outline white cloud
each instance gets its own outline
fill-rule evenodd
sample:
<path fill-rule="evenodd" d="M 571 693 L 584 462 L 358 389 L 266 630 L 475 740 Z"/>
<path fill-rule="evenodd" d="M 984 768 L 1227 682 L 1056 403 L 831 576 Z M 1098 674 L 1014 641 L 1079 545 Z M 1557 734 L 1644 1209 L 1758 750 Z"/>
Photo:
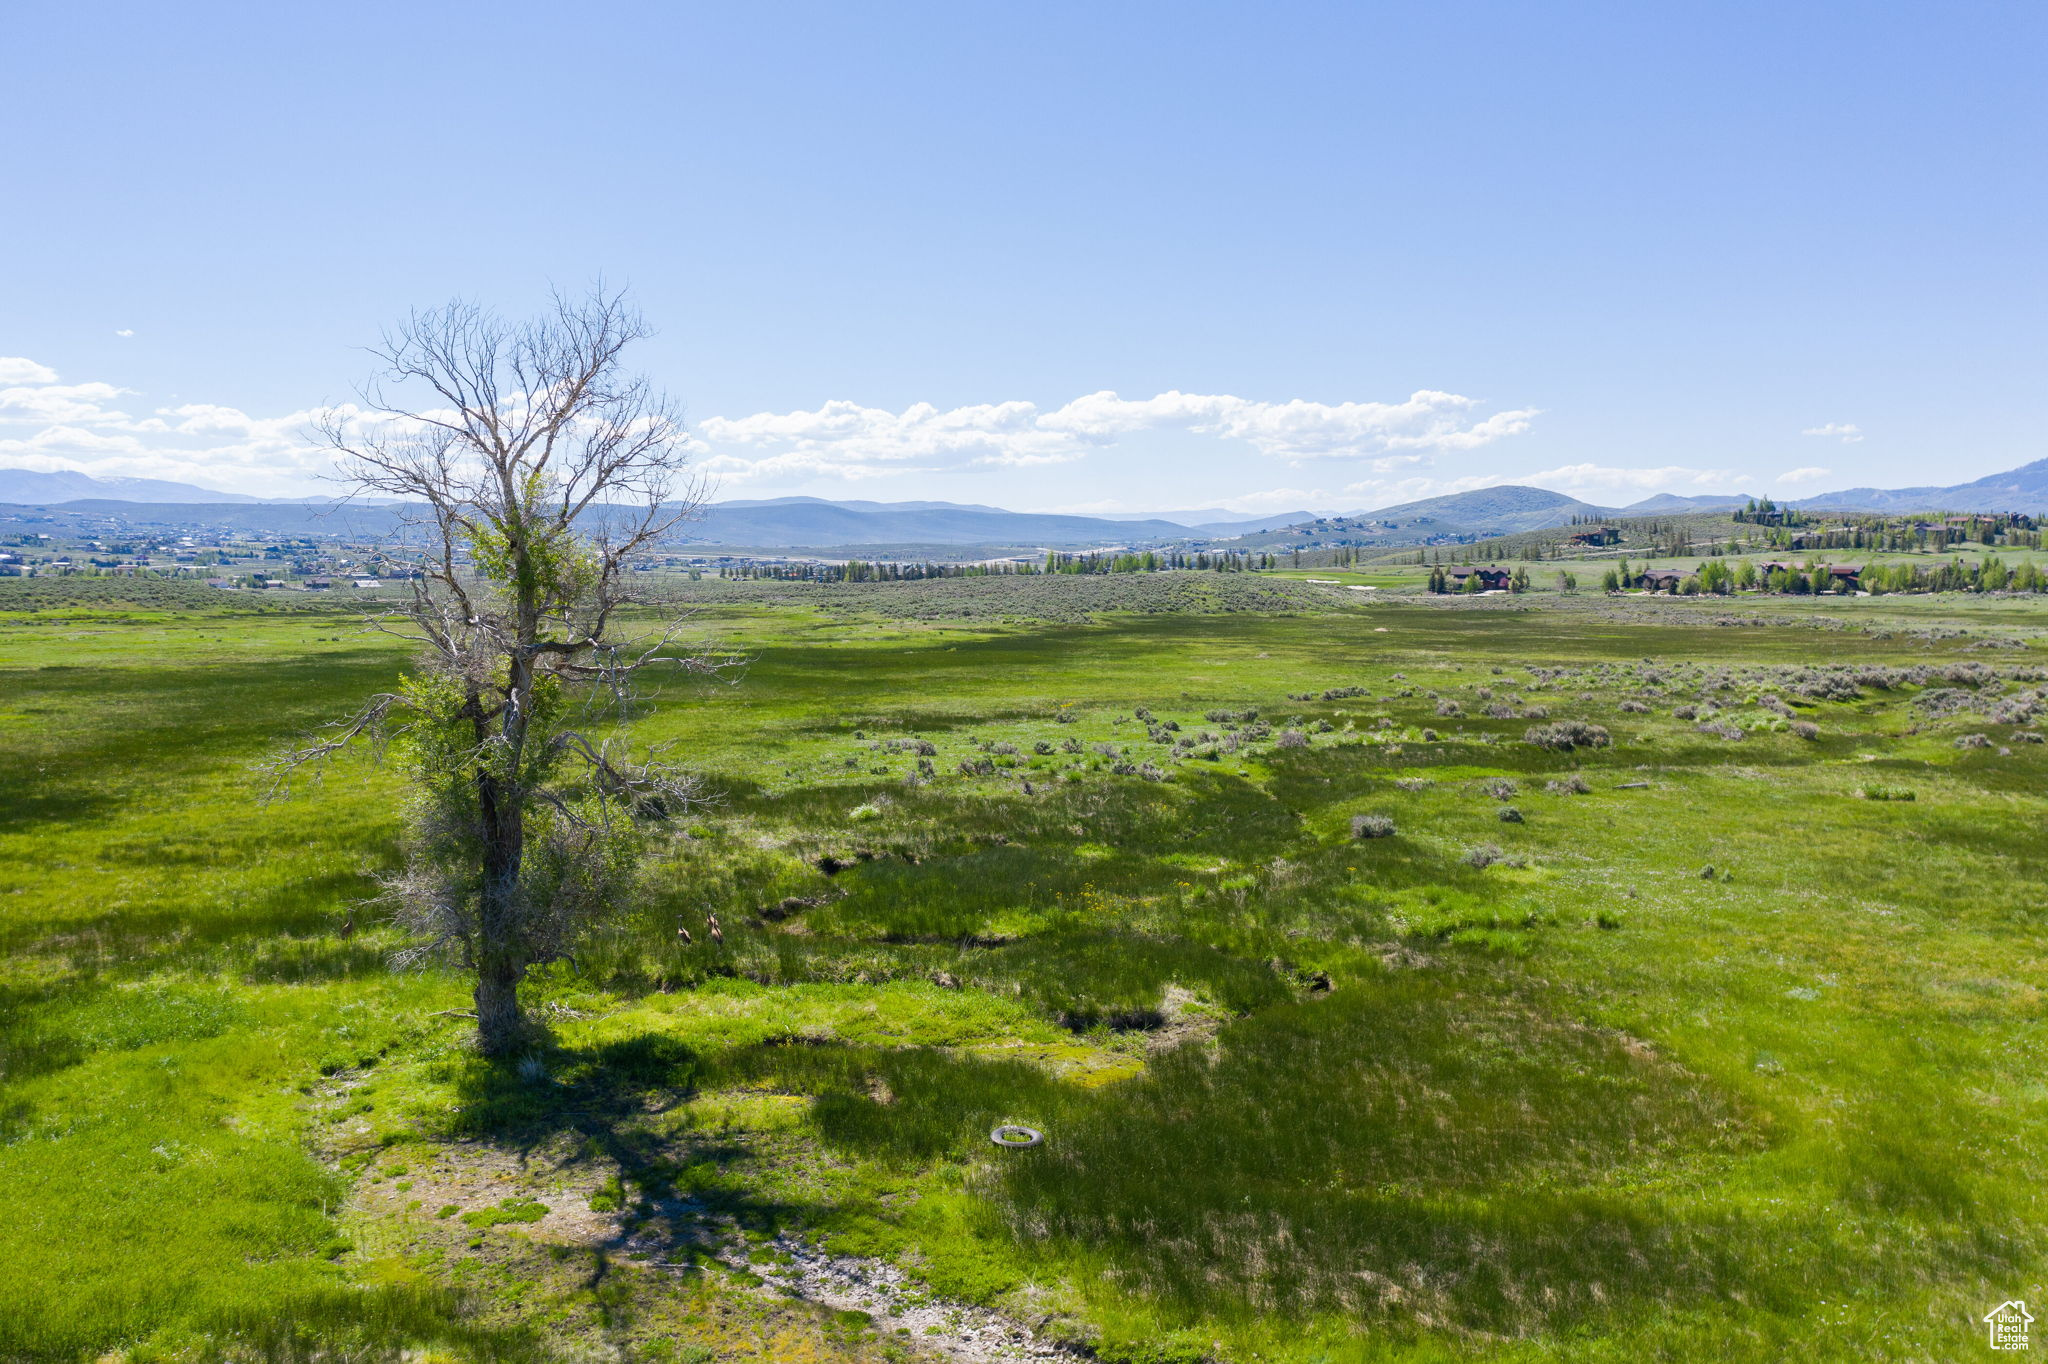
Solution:
<path fill-rule="evenodd" d="M 1808 466 L 1791 470 L 1778 476 L 1776 482 L 1794 484 L 1809 482 L 1829 476 L 1833 471 L 1828 467 Z"/>
<path fill-rule="evenodd" d="M 1379 476 L 1369 487 L 1442 491 L 1509 480 L 1499 475 L 1472 475 L 1433 485 L 1427 471 L 1441 455 L 1459 456 L 1529 430 L 1535 408 L 1486 413 L 1478 399 L 1423 389 L 1398 402 L 1262 402 L 1232 396 L 1165 392 L 1140 401 L 1098 391 L 1049 410 L 1024 400 L 941 409 L 925 402 L 895 412 L 838 399 L 813 410 L 709 418 L 700 423 L 699 468 L 728 484 L 795 486 L 818 478 L 851 481 L 972 471 L 1027 470 L 1071 463 L 1146 433 L 1223 442 L 1300 467 L 1323 461 L 1353 461 Z M 203 401 L 151 408 L 135 390 L 104 382 L 59 383 L 56 371 L 26 359 L 0 360 L 0 461 L 27 467 L 174 479 L 271 495 L 316 491 L 327 457 L 304 438 L 313 410 L 262 418 L 234 407 Z M 1324 487 L 1294 486 L 1196 500 L 1243 512 L 1333 505 L 1342 499 Z"/>
<path fill-rule="evenodd" d="M 1837 438 L 1844 444 L 1851 444 L 1861 442 L 1865 436 L 1855 424 L 1840 424 L 1831 422 L 1821 426 L 1802 429 L 1801 434 L 1808 437 Z"/>
<path fill-rule="evenodd" d="M 713 453 L 704 466 L 711 472 L 741 480 L 822 475 L 856 479 L 964 468 L 1029 467 L 1071 462 L 1138 432 L 1168 431 L 1242 442 L 1263 454 L 1295 462 L 1380 456 L 1405 461 L 1436 453 L 1470 450 L 1527 430 L 1537 409 L 1512 410 L 1474 419 L 1477 399 L 1425 389 L 1398 403 L 1259 402 L 1228 395 L 1165 393 L 1135 401 L 1107 391 L 1086 395 L 1048 412 L 1025 400 L 942 409 L 928 403 L 915 404 L 898 413 L 837 399 L 813 410 L 704 420 L 697 430 Z"/>
<path fill-rule="evenodd" d="M 140 394 L 106 382 L 58 383 L 57 372 L 29 360 L 0 358 L 0 453 L 6 464 L 43 471 L 78 470 L 94 474 L 165 478 L 258 493 L 285 494 L 310 491 L 328 459 L 301 437 L 314 412 L 301 411 L 274 418 L 257 418 L 233 408 L 195 403 L 137 416 L 116 403 Z"/>
<path fill-rule="evenodd" d="M 127 338 L 133 337 L 135 333 L 133 329 L 116 329 L 115 333 L 118 337 Z"/>
<path fill-rule="evenodd" d="M 17 386 L 0 388 L 0 423 L 48 423 L 119 424 L 131 420 L 127 413 L 105 406 L 113 400 L 130 392 L 106 383 L 56 384 L 47 382 L 37 386 Z"/>
<path fill-rule="evenodd" d="M 25 384 L 54 384 L 59 377 L 56 371 L 23 357 L 0 357 L 0 384 L 8 385 Z"/>

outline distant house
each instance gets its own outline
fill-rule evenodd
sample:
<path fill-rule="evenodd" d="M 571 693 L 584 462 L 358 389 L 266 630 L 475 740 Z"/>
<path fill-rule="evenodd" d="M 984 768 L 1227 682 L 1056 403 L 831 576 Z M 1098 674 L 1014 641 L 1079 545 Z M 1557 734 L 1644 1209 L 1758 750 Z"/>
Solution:
<path fill-rule="evenodd" d="M 382 585 L 378 578 L 356 578 L 352 580 L 352 587 L 359 589 L 376 589 Z"/>
<path fill-rule="evenodd" d="M 1465 588 L 1467 580 L 1476 576 L 1479 580 L 1479 590 L 1508 590 L 1513 575 L 1510 570 L 1489 565 L 1484 567 L 1459 567 L 1448 569 L 1445 574 L 1452 591 L 1459 591 Z"/>
<path fill-rule="evenodd" d="M 331 579 L 323 577 L 315 577 L 307 580 L 305 587 L 309 590 L 327 590 L 332 588 L 333 584 Z"/>
<path fill-rule="evenodd" d="M 1641 573 L 1637 580 L 1639 586 L 1648 591 L 1669 591 L 1683 580 L 1684 575 L 1676 570 L 1666 569 L 1650 569 Z"/>
<path fill-rule="evenodd" d="M 1809 579 L 1815 570 L 1796 563 L 1774 560 L 1756 564 L 1759 574 L 1766 579 L 1776 571 Z M 1823 570 L 1834 584 L 1846 583 L 1852 587 L 1860 586 L 1861 565 L 1830 565 Z"/>
<path fill-rule="evenodd" d="M 1567 543 L 1574 546 L 1603 546 L 1621 543 L 1622 535 L 1619 528 L 1608 526 L 1598 526 L 1582 529 L 1573 533 L 1568 539 Z"/>

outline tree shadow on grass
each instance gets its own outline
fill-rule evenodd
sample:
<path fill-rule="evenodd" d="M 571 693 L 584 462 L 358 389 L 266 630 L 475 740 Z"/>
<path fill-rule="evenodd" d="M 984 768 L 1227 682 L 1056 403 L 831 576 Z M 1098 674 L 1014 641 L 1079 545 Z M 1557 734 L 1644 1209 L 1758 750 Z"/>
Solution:
<path fill-rule="evenodd" d="M 607 1041 L 590 1047 L 563 1047 L 536 1033 L 530 1053 L 516 1060 L 475 1061 L 461 1072 L 456 1083 L 457 1111 L 446 1135 L 481 1142 L 530 1160 L 553 1153 L 567 1165 L 600 1172 L 605 1193 L 620 1215 L 619 1232 L 601 1245 L 595 1273 L 602 1278 L 608 1256 L 629 1249 L 651 1249 L 669 1264 L 700 1264 L 714 1256 L 733 1231 L 768 1237 L 788 1227 L 814 1224 L 825 1210 L 817 1205 L 764 1195 L 737 1174 L 770 1154 L 730 1131 L 661 1130 L 660 1118 L 693 1094 L 709 1072 L 703 1057 L 676 1039 L 657 1033 Z"/>

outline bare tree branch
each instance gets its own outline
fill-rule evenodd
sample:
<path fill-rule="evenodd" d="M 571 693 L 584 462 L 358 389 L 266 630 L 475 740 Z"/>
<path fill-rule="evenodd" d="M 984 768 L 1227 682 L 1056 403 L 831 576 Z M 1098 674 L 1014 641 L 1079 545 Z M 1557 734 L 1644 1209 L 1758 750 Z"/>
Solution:
<path fill-rule="evenodd" d="M 716 677 L 738 660 L 677 650 L 684 621 L 670 615 L 638 635 L 619 630 L 628 613 L 648 608 L 628 587 L 636 560 L 659 547 L 701 505 L 707 487 L 690 472 L 688 440 L 678 406 L 644 378 L 623 370 L 622 354 L 648 330 L 620 293 L 598 289 L 579 299 L 558 295 L 542 318 L 516 326 L 467 301 L 409 315 L 373 349 L 382 371 L 359 390 L 361 407 L 327 412 L 317 428 L 357 496 L 396 499 L 400 526 L 393 549 L 411 564 L 410 596 L 372 625 L 420 645 L 422 682 L 285 753 L 273 765 L 280 778 L 383 726 L 394 708 L 407 708 L 406 749 L 417 788 L 405 871 L 386 881 L 384 899 L 416 935 L 410 954 L 452 951 L 475 972 L 479 1037 L 493 1054 L 519 1045 L 518 982 L 528 966 L 566 953 L 580 925 L 614 908 L 629 883 L 619 852 L 635 822 L 671 817 L 707 799 L 701 784 L 658 752 L 630 761 L 614 740 L 559 730 L 559 691 L 581 690 L 587 718 L 624 717 L 634 699 L 631 679 L 656 666 Z"/>

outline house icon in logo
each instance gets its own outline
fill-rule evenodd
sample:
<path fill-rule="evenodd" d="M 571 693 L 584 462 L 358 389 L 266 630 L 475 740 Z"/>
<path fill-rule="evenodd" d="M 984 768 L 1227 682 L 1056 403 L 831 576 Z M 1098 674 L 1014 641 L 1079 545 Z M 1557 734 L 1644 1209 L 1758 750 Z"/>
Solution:
<path fill-rule="evenodd" d="M 2029 1348 L 2028 1327 L 2034 1319 L 2023 1301 L 2011 1300 L 1999 1305 L 1982 1318 L 1988 1330 L 1990 1348 L 1997 1350 L 2025 1350 Z"/>

